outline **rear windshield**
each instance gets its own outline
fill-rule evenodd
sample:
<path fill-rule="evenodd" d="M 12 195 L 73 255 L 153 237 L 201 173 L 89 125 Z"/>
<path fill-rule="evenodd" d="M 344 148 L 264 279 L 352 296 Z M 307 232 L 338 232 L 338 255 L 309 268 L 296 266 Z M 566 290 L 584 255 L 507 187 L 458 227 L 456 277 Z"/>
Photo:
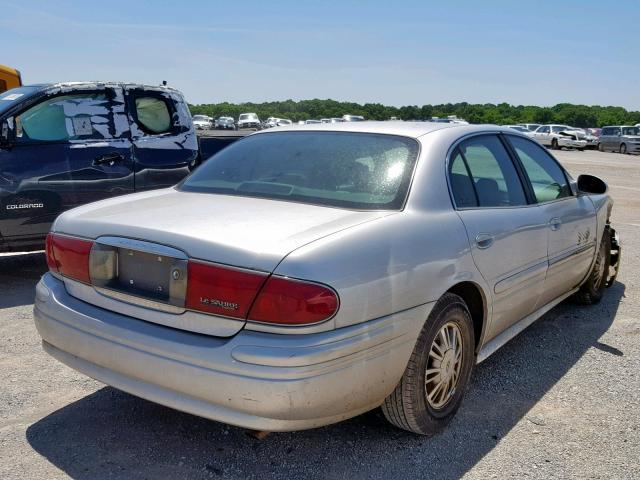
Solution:
<path fill-rule="evenodd" d="M 293 201 L 362 210 L 397 210 L 402 208 L 408 191 L 412 173 L 420 148 L 415 140 L 398 136 L 360 133 L 332 132 L 280 132 L 254 135 L 232 144 L 209 159 L 179 186 L 182 191 L 222 194 Z"/>

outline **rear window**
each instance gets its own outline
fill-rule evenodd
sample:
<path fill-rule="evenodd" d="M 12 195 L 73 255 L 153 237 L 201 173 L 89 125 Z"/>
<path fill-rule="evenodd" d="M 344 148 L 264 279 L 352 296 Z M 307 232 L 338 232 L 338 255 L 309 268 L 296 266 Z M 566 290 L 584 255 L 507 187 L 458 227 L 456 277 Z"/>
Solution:
<path fill-rule="evenodd" d="M 171 121 L 171 115 L 168 107 L 165 101 L 159 98 L 153 97 L 136 97 L 135 102 L 138 123 L 146 133 L 155 134 L 160 134 L 169 132 L 172 128 Z"/>
<path fill-rule="evenodd" d="M 179 188 L 184 191 L 266 198 L 363 210 L 394 210 L 401 209 L 406 198 L 419 147 L 415 140 L 400 136 L 337 132 L 283 132 L 254 135 L 233 144 L 212 157 L 182 183 Z"/>

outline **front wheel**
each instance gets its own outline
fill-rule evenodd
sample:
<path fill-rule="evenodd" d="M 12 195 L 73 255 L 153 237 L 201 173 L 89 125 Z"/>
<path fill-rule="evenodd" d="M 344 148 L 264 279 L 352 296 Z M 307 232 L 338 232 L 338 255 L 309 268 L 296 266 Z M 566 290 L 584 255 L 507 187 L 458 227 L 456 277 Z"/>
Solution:
<path fill-rule="evenodd" d="M 604 152 L 604 148 L 602 144 L 600 143 L 598 143 L 598 149 L 600 152 Z"/>
<path fill-rule="evenodd" d="M 551 143 L 551 149 L 556 150 L 560 149 L 559 148 L 559 145 L 557 139 L 553 139 Z"/>
<path fill-rule="evenodd" d="M 627 148 L 626 144 L 622 143 L 620 146 L 620 153 L 622 154 L 626 154 L 627 152 Z"/>
<path fill-rule="evenodd" d="M 475 360 L 474 328 L 470 313 L 464 301 L 458 296 L 447 292 L 435 305 L 421 331 L 403 376 L 396 388 L 385 400 L 382 406 L 382 410 L 387 420 L 398 427 L 419 434 L 431 436 L 442 430 L 454 416 L 461 403 L 465 391 L 468 385 Z"/>
<path fill-rule="evenodd" d="M 605 230 L 603 236 L 597 255 L 596 260 L 587 279 L 576 294 L 576 298 L 579 303 L 586 305 L 590 305 L 599 303 L 603 296 L 607 283 L 609 273 L 609 269 L 611 257 L 611 240 L 609 231 Z"/>

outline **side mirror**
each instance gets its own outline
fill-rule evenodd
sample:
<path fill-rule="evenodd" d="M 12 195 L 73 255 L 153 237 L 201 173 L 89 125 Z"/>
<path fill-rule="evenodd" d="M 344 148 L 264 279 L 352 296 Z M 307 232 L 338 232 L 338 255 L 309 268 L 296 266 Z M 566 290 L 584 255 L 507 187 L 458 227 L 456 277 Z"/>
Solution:
<path fill-rule="evenodd" d="M 584 194 L 605 194 L 608 188 L 606 183 L 598 177 L 586 174 L 578 176 L 577 183 L 578 192 Z"/>

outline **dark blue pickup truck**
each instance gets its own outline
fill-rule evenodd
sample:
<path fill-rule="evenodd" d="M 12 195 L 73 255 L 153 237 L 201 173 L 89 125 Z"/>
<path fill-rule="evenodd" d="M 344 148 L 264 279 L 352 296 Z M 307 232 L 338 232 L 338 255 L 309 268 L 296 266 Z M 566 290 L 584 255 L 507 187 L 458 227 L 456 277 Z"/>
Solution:
<path fill-rule="evenodd" d="M 235 139 L 203 139 L 199 145 L 187 106 L 180 92 L 169 87 L 107 82 L 85 82 L 27 86 L 16 88 L 0 94 L 0 251 L 30 250 L 42 248 L 51 223 L 64 210 L 93 201 L 142 190 L 168 187 L 177 183 L 196 167 L 202 158 L 207 158 Z"/>

